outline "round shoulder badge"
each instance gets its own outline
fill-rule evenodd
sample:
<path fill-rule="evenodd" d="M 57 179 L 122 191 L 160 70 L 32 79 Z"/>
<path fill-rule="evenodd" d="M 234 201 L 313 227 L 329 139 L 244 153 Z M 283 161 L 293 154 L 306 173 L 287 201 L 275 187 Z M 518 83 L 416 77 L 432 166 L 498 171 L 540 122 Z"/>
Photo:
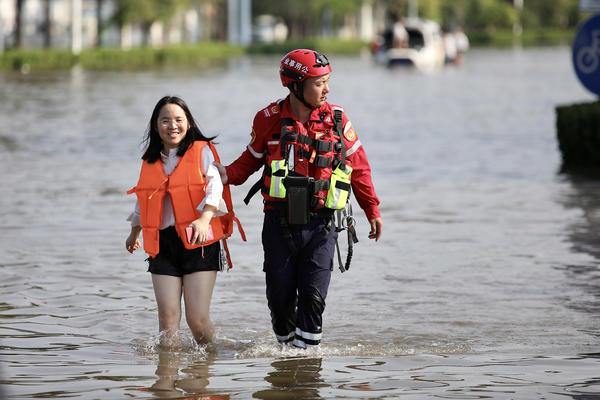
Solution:
<path fill-rule="evenodd" d="M 582 84 L 590 91 L 600 96 L 600 15 L 595 15 L 586 21 L 579 29 L 574 40 L 572 48 L 572 60 L 577 76 Z"/>
<path fill-rule="evenodd" d="M 356 134 L 350 121 L 348 121 L 344 129 L 344 136 L 348 141 L 352 142 L 356 140 Z"/>

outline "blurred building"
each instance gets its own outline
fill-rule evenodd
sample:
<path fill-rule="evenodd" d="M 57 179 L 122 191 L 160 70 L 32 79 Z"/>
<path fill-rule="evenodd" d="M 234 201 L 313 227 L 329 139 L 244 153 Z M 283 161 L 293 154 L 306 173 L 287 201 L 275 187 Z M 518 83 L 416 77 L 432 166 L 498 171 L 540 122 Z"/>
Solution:
<path fill-rule="evenodd" d="M 21 0 L 22 7 L 20 19 L 21 25 L 21 46 L 34 48 L 47 47 L 71 47 L 74 40 L 79 40 L 82 48 L 94 47 L 98 44 L 105 46 L 135 47 L 144 44 L 143 31 L 139 25 L 132 24 L 121 27 L 109 23 L 115 11 L 115 0 L 103 0 L 99 10 L 97 0 Z M 213 4 L 207 3 L 194 6 L 173 16 L 176 23 L 171 23 L 168 27 L 159 20 L 150 26 L 147 44 L 155 46 L 174 43 L 195 42 L 224 35 L 215 24 L 218 12 Z M 0 0 L 0 48 L 17 47 L 17 0 Z M 72 29 L 75 20 L 80 28 L 75 33 Z M 104 28 L 99 28 L 101 23 Z M 46 27 L 49 20 L 48 30 Z"/>
<path fill-rule="evenodd" d="M 44 47 L 46 38 L 46 12 L 50 22 L 49 29 L 50 47 L 68 47 L 71 43 L 72 10 L 73 5 L 71 0 L 52 0 L 48 2 L 44 0 L 24 0 L 22 4 L 21 19 L 21 46 L 26 47 Z M 17 0 L 0 0 L 0 25 L 1 41 L 5 47 L 16 47 L 16 34 Z M 96 0 L 81 0 L 81 38 L 83 47 L 89 47 L 95 44 L 97 35 Z"/>
<path fill-rule="evenodd" d="M 231 43 L 246 45 L 253 41 L 268 42 L 289 39 L 291 30 L 280 16 L 270 15 L 252 16 L 252 0 L 202 1 L 190 2 L 188 8 L 177 11 L 168 23 L 157 21 L 143 28 L 140 23 L 131 23 L 119 26 L 111 21 L 118 3 L 113 0 L 0 0 L 0 50 L 13 47 L 38 48 L 44 47 L 61 48 L 71 48 L 74 52 L 99 45 L 111 47 L 131 48 L 144 45 L 158 46 L 182 43 L 193 43 L 205 40 L 227 40 Z M 386 6 L 385 1 L 379 0 L 372 1 L 364 0 L 359 10 L 346 15 L 341 26 L 333 24 L 333 17 L 325 9 L 318 35 L 325 37 L 356 38 L 369 41 L 383 28 Z M 20 18 L 16 17 L 19 4 L 21 8 Z"/>

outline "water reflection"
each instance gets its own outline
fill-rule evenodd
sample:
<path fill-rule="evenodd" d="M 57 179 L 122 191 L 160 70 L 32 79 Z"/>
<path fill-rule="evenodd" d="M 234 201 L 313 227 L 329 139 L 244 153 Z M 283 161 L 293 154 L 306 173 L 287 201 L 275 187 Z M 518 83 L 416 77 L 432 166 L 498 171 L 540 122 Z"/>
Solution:
<path fill-rule="evenodd" d="M 247 142 L 252 115 L 269 99 L 276 99 L 284 92 L 272 73 L 278 57 L 244 59 L 251 63 L 218 70 L 178 74 L 163 72 L 120 73 L 81 71 L 35 74 L 23 77 L 0 73 L 0 119 L 0 152 L 4 157 L 1 245 L 0 324 L 0 370 L 7 398 L 76 397 L 81 399 L 228 396 L 239 398 L 383 398 L 472 398 L 482 394 L 495 398 L 563 398 L 563 386 L 571 384 L 569 394 L 598 393 L 599 360 L 560 358 L 583 351 L 598 351 L 598 288 L 600 184 L 556 179 L 558 156 L 554 135 L 554 104 L 580 100 L 586 95 L 573 78 L 568 49 L 543 49 L 517 51 L 474 51 L 465 68 L 429 75 L 391 73 L 354 58 L 337 58 L 332 101 L 346 106 L 370 155 L 385 214 L 391 220 L 383 243 L 376 245 L 362 241 L 350 274 L 334 278 L 325 353 L 281 355 L 274 344 L 264 303 L 264 277 L 256 260 L 261 241 L 235 242 L 237 264 L 232 273 L 219 275 L 214 304 L 221 331 L 214 362 L 196 349 L 160 356 L 149 333 L 157 330 L 152 290 L 143 267 L 143 255 L 128 258 L 121 242 L 132 200 L 122 194 L 138 177 L 141 138 L 152 106 L 159 95 L 175 93 L 185 98 L 210 134 L 219 134 L 221 159 L 232 161 Z M 240 220 L 260 239 L 260 202 L 240 203 L 249 187 L 237 187 L 235 195 Z M 500 394 L 513 379 L 525 384 L 513 387 L 516 394 Z M 530 359 L 531 354 L 561 355 L 551 359 Z M 507 362 L 496 366 L 495 359 L 505 351 Z M 130 347 L 132 339 L 141 341 L 142 351 Z"/>
<path fill-rule="evenodd" d="M 328 386 L 323 380 L 320 375 L 322 360 L 321 358 L 300 358 L 298 359 L 291 359 L 277 360 L 271 363 L 274 371 L 269 372 L 264 380 L 271 384 L 271 388 L 253 393 L 253 398 L 264 399 L 317 399 L 322 397 L 319 394 L 319 388 Z"/>
<path fill-rule="evenodd" d="M 580 178 L 571 177 L 569 182 L 571 190 L 562 197 L 562 201 L 565 207 L 582 211 L 581 216 L 568 226 L 568 237 L 572 245 L 573 252 L 591 255 L 595 261 L 585 263 L 568 265 L 564 267 L 570 283 L 588 295 L 574 299 L 570 299 L 569 305 L 574 309 L 600 315 L 600 187 L 600 181 Z M 588 332 L 596 336 L 600 336 L 600 332 Z"/>
<path fill-rule="evenodd" d="M 162 399 L 177 398 L 181 398 L 187 395 L 200 395 L 204 398 L 227 400 L 231 397 L 228 395 L 220 395 L 207 390 L 211 376 L 210 367 L 214 361 L 214 356 L 209 354 L 206 359 L 197 361 L 179 369 L 183 362 L 181 353 L 168 349 L 158 349 L 158 363 L 155 373 L 157 377 L 155 382 L 147 390 L 158 398 Z"/>
<path fill-rule="evenodd" d="M 564 201 L 565 206 L 569 208 L 577 208 L 583 211 L 583 218 L 571 224 L 569 235 L 572 242 L 574 251 L 588 253 L 600 261 L 600 181 L 577 178 L 571 178 L 570 183 L 572 191 L 565 196 Z"/>

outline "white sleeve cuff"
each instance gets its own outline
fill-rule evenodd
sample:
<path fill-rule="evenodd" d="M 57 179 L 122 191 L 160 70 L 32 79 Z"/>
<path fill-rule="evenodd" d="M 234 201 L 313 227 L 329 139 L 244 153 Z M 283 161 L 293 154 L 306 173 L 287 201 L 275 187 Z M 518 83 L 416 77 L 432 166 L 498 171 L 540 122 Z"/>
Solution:
<path fill-rule="evenodd" d="M 136 200 L 135 208 L 134 211 L 130 214 L 126 220 L 131 222 L 131 226 L 141 226 L 141 220 L 140 213 L 139 204 Z"/>

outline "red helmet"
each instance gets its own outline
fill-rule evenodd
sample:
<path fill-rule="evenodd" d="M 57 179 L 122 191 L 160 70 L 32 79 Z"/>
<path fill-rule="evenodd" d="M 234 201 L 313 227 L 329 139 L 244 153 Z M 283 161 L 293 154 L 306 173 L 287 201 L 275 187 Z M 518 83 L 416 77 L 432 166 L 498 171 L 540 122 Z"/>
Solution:
<path fill-rule="evenodd" d="M 327 74 L 332 71 L 328 59 L 322 54 L 312 50 L 304 49 L 296 49 L 285 55 L 281 61 L 280 66 L 280 76 L 283 86 L 287 87 L 293 82 L 302 82 L 308 77 L 315 77 Z"/>

